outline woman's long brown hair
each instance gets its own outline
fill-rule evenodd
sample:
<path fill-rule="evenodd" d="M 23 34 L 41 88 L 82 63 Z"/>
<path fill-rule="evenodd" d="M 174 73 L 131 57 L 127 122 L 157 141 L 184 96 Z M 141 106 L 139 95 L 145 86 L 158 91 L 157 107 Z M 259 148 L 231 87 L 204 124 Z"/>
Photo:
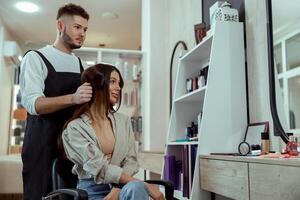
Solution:
<path fill-rule="evenodd" d="M 122 94 L 122 90 L 124 83 L 120 71 L 114 66 L 108 64 L 104 64 L 100 63 L 88 68 L 82 73 L 81 78 L 81 84 L 87 82 L 91 84 L 93 90 L 92 95 L 91 101 L 86 103 L 77 105 L 71 118 L 64 124 L 62 132 L 60 134 L 58 144 L 60 152 L 64 153 L 62 138 L 62 134 L 63 130 L 67 127 L 69 123 L 75 119 L 79 118 L 82 114 L 87 113 L 91 118 L 93 122 L 94 120 L 90 109 L 92 104 L 98 108 L 99 114 L 103 113 L 102 109 L 104 106 L 106 114 L 116 112 L 119 108 L 121 104 Z M 117 72 L 120 78 L 120 88 L 121 88 L 120 92 L 119 101 L 116 109 L 113 108 L 114 105 L 110 103 L 109 87 L 110 83 L 111 74 L 114 70 Z"/>

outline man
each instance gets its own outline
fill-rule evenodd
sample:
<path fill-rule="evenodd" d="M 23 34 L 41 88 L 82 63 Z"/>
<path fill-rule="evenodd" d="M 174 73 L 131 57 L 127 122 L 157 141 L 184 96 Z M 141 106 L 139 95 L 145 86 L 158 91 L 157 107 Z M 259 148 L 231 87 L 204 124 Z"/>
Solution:
<path fill-rule="evenodd" d="M 22 61 L 21 66 L 20 83 L 22 98 L 22 104 L 26 108 L 28 115 L 25 134 L 22 154 L 23 168 L 23 178 L 24 200 L 39 200 L 52 190 L 51 177 L 51 168 L 53 160 L 59 156 L 57 144 L 58 136 L 61 132 L 64 124 L 72 115 L 74 105 L 84 103 L 90 101 L 92 94 L 92 88 L 89 83 L 80 84 L 80 80 L 81 72 L 84 70 L 80 60 L 72 53 L 73 49 L 80 48 L 84 42 L 88 25 L 89 15 L 82 7 L 72 4 L 67 4 L 59 9 L 57 15 L 57 36 L 53 45 L 49 45 L 36 51 L 31 51 L 26 54 Z"/>

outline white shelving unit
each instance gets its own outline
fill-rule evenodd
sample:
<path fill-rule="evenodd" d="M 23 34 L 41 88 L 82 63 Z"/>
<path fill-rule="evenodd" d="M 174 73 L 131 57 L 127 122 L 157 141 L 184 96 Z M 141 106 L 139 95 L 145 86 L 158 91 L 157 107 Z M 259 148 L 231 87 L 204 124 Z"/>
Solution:
<path fill-rule="evenodd" d="M 23 107 L 23 109 L 17 104 L 20 104 L 20 102 L 17 102 L 17 96 L 20 89 L 20 86 L 16 84 L 15 84 L 12 89 L 13 93 L 12 95 L 11 112 L 10 131 L 8 145 L 8 154 L 20 154 L 22 149 L 23 141 L 25 130 L 26 123 L 25 122 L 26 119 L 16 119 L 14 116 L 14 112 L 21 109 L 25 112 L 26 112 Z M 18 129 L 19 130 L 17 135 L 14 135 L 17 133 L 16 129 Z"/>
<path fill-rule="evenodd" d="M 165 155 L 175 155 L 176 160 L 184 160 L 182 152 L 185 145 L 188 149 L 188 163 L 191 165 L 191 145 L 198 145 L 195 166 L 194 175 L 191 174 L 191 166 L 188 166 L 188 183 L 183 184 L 189 184 L 189 196 L 183 197 L 183 192 L 175 189 L 175 198 L 184 200 L 188 199 L 197 200 L 210 199 L 210 194 L 200 188 L 199 176 L 201 176 L 199 168 L 199 154 L 209 154 L 213 152 L 237 152 L 238 145 L 242 140 L 247 123 L 246 89 L 245 70 L 243 24 L 234 22 L 216 22 L 215 31 L 211 36 L 207 36 L 204 40 L 182 57 L 179 62 L 179 67 L 176 79 L 174 97 L 167 139 L 167 143 L 165 151 Z M 197 76 L 200 70 L 209 65 L 206 86 L 188 93 L 186 89 L 186 79 Z M 185 137 L 186 128 L 192 122 L 198 122 L 198 142 L 174 142 L 178 139 Z M 202 111 L 202 117 L 201 122 L 196 118 Z"/>

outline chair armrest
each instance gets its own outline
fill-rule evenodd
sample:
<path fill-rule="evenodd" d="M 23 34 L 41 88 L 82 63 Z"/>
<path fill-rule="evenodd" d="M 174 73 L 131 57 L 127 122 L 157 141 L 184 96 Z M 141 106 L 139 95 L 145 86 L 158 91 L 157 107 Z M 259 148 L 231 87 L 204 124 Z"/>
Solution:
<path fill-rule="evenodd" d="M 172 182 L 163 180 L 146 180 L 144 181 L 150 184 L 152 184 L 163 185 L 165 188 L 165 194 L 166 200 L 173 200 L 174 191 L 174 187 Z"/>
<path fill-rule="evenodd" d="M 67 195 L 73 196 L 74 198 L 74 200 L 88 200 L 88 195 L 86 191 L 85 190 L 77 189 L 57 189 L 59 190 L 55 190 L 49 193 L 46 197 L 42 197 L 42 200 L 46 200 L 51 199 L 56 196 L 64 194 Z"/>

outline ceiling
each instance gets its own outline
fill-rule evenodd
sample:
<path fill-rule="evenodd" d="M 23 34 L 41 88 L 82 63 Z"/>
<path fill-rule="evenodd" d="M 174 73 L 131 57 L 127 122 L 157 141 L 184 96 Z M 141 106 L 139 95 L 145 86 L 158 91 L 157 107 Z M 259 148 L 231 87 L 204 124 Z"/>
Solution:
<path fill-rule="evenodd" d="M 56 14 L 59 7 L 64 4 L 71 2 L 82 6 L 90 15 L 89 26 L 84 46 L 89 47 L 99 47 L 99 43 L 104 43 L 106 48 L 127 49 L 132 49 L 139 50 L 141 43 L 141 0 L 74 0 L 70 1 L 66 0 L 27 0 L 38 5 L 41 9 L 36 13 L 30 14 L 19 11 L 15 8 L 15 4 L 22 0 L 0 0 L 0 16 L 10 34 L 18 41 L 22 49 L 39 48 L 47 44 L 51 44 L 54 42 L 56 35 Z M 108 19 L 104 19 L 100 16 L 105 12 L 115 12 L 119 16 L 116 20 Z"/>

